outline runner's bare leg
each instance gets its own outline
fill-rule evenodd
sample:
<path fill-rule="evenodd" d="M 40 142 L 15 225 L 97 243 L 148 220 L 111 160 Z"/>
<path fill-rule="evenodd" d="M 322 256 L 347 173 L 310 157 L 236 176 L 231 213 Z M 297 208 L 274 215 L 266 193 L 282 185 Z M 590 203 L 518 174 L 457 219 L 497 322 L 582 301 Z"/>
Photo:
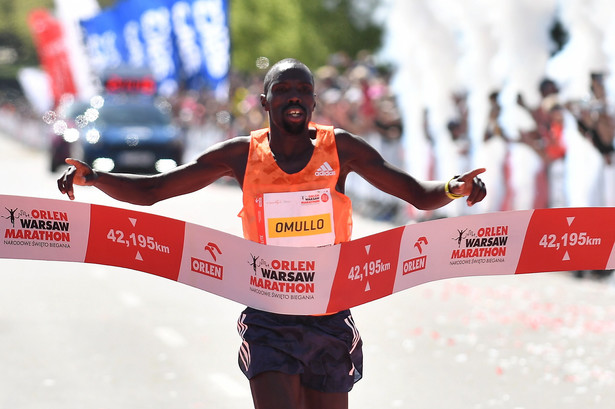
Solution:
<path fill-rule="evenodd" d="M 299 375 L 290 375 L 279 372 L 270 371 L 260 374 L 251 379 L 250 383 L 255 409 L 348 409 L 348 393 L 329 393 L 321 392 L 303 387 L 300 383 Z"/>

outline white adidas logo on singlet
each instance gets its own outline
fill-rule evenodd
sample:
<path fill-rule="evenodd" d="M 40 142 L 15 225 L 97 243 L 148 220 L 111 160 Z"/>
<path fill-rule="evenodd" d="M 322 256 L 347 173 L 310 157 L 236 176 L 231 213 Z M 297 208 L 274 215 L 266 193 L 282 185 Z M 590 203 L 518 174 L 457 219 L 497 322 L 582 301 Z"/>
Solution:
<path fill-rule="evenodd" d="M 315 173 L 315 176 L 334 176 L 336 173 L 328 162 L 324 162 L 318 169 Z"/>

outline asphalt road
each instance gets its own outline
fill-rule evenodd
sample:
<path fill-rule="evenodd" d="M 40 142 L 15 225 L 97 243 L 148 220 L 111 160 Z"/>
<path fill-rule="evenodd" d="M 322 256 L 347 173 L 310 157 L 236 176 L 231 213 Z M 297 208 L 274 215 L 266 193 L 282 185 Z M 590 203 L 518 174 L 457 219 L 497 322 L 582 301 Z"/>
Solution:
<path fill-rule="evenodd" d="M 60 409 L 251 408 L 249 386 L 237 367 L 236 354 L 240 342 L 234 324 L 243 306 L 171 281 L 138 272 L 104 266 L 69 263 L 1 259 L 0 268 L 0 409 Z M 612 408 L 615 401 L 615 285 L 606 281 L 574 279 L 570 273 L 543 273 L 520 276 L 479 277 L 428 283 L 354 309 L 355 319 L 364 339 L 365 375 L 350 394 L 351 409 L 411 408 L 432 409 L 567 409 Z M 231 185 L 216 184 L 188 197 L 172 199 L 144 210 L 197 223 L 239 235 L 240 191 Z M 61 198 L 55 187 L 55 175 L 49 173 L 45 154 L 0 136 L 0 194 Z M 109 199 L 94 189 L 80 188 L 76 192 L 78 201 L 130 207 Z M 392 227 L 387 224 L 356 218 L 355 238 Z"/>

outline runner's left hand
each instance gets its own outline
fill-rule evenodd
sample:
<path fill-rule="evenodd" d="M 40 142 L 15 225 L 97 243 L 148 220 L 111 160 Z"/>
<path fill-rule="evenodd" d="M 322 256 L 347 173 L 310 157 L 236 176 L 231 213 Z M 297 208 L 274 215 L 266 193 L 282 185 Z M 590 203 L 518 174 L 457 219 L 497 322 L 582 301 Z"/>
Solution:
<path fill-rule="evenodd" d="M 469 207 L 483 200 L 487 193 L 485 183 L 477 176 L 487 170 L 484 168 L 479 168 L 463 174 L 453 179 L 449 183 L 449 188 L 451 193 L 468 197 L 466 201 Z"/>

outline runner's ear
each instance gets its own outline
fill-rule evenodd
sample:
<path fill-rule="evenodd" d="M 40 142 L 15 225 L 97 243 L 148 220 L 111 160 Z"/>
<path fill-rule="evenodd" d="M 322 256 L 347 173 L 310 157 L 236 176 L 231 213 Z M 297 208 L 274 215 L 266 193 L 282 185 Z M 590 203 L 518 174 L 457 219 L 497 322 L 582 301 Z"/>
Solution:
<path fill-rule="evenodd" d="M 267 105 L 267 99 L 265 94 L 261 94 L 260 97 L 261 107 L 262 105 L 263 109 L 267 111 L 268 110 Z"/>

